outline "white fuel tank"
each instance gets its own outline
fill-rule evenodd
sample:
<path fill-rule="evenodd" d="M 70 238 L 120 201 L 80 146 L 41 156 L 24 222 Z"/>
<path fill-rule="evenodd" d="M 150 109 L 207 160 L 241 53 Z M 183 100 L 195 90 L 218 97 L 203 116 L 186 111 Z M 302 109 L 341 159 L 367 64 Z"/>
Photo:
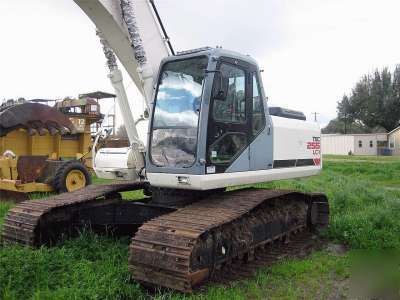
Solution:
<path fill-rule="evenodd" d="M 94 168 L 95 172 L 98 177 L 103 179 L 124 180 L 128 180 L 133 181 L 139 179 L 136 170 L 136 166 L 134 162 L 133 152 L 130 147 L 125 147 L 123 148 L 102 148 L 96 153 L 95 160 Z"/>

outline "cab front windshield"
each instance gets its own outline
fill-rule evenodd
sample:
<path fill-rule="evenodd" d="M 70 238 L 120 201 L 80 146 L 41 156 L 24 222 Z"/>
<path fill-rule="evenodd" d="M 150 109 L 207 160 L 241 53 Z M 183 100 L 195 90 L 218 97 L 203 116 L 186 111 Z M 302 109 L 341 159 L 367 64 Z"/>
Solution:
<path fill-rule="evenodd" d="M 152 126 L 151 149 L 151 159 L 154 164 L 158 166 L 169 167 L 190 167 L 195 161 L 196 156 L 198 125 L 201 100 L 205 75 L 205 70 L 207 67 L 207 57 L 199 57 L 189 59 L 169 62 L 164 65 L 161 73 L 156 95 Z"/>

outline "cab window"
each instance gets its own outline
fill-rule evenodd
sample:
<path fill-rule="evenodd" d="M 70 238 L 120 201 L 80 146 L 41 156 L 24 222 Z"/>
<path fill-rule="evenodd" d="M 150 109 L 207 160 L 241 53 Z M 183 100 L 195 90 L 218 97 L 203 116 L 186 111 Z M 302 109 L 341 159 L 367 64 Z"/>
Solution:
<path fill-rule="evenodd" d="M 228 79 L 229 86 L 227 94 L 226 99 L 222 100 L 215 100 L 213 106 L 213 116 L 216 121 L 231 123 L 233 122 L 238 123 L 245 123 L 246 119 L 245 82 L 245 71 L 235 66 L 222 63 L 220 69 L 221 75 Z"/>
<path fill-rule="evenodd" d="M 254 74 L 252 78 L 252 132 L 254 136 L 258 134 L 265 126 L 265 121 L 263 103 L 261 95 L 259 83 L 256 75 Z"/>

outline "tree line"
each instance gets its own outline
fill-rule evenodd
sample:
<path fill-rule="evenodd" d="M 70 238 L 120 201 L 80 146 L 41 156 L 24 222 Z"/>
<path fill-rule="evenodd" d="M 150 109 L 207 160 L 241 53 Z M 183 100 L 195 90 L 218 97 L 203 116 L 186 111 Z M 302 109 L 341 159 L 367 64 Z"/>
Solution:
<path fill-rule="evenodd" d="M 392 73 L 387 67 L 380 71 L 377 70 L 371 74 L 364 75 L 356 84 L 349 95 L 344 95 L 337 105 L 338 116 L 333 120 L 323 129 L 323 133 L 355 133 L 388 132 L 392 130 L 398 126 L 400 122 L 400 65 L 397 65 Z"/>

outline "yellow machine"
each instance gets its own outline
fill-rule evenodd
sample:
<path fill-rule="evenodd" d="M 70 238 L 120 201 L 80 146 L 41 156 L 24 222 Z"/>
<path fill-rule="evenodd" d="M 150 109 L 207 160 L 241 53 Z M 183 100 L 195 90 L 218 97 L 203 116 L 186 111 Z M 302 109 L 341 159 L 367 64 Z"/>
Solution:
<path fill-rule="evenodd" d="M 91 127 L 103 120 L 98 102 L 91 98 L 85 97 L 78 99 L 65 99 L 56 103 L 53 107 L 39 103 L 44 100 L 37 100 L 33 102 L 17 103 L 9 103 L 0 107 L 0 200 L 10 200 L 19 201 L 27 199 L 27 193 L 36 192 L 69 192 L 83 187 L 91 183 L 91 178 L 88 168 L 92 166 L 92 161 L 90 148 L 92 143 Z M 40 120 L 46 120 L 45 124 Z"/>

